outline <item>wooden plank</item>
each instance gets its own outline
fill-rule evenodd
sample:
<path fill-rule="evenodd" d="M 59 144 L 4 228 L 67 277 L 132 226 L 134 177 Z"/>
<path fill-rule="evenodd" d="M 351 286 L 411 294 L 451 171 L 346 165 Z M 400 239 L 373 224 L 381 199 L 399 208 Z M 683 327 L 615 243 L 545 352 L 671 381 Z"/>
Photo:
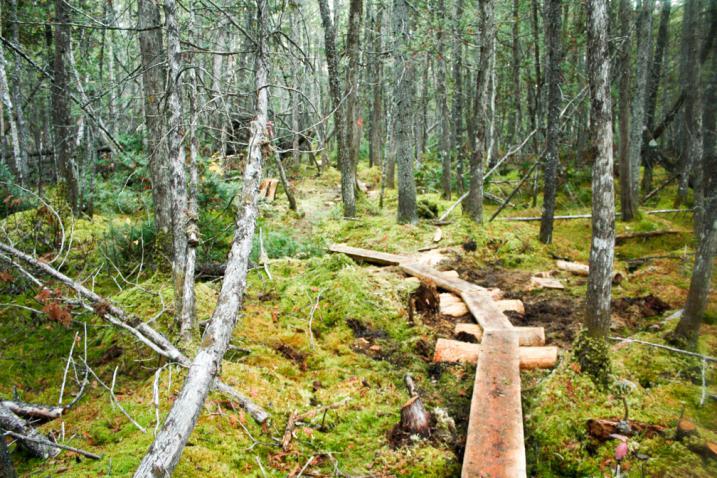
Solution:
<path fill-rule="evenodd" d="M 481 344 L 478 344 L 447 339 L 439 338 L 436 343 L 433 360 L 435 362 L 442 362 L 475 364 L 479 359 L 480 354 L 485 347 L 485 336 L 483 336 Z M 520 368 L 526 370 L 538 368 L 545 369 L 554 367 L 557 363 L 558 355 L 558 351 L 557 347 L 551 346 L 521 346 L 519 349 L 519 358 Z M 518 341 L 520 341 L 518 333 Z"/>
<path fill-rule="evenodd" d="M 431 268 L 415 263 L 403 263 L 399 265 L 406 274 L 416 277 L 422 280 L 429 280 L 434 282 L 438 287 L 460 295 L 465 291 L 486 290 L 476 285 L 456 277 L 445 275 Z"/>
<path fill-rule="evenodd" d="M 514 330 L 519 334 L 519 345 L 523 347 L 528 346 L 543 346 L 545 343 L 545 335 L 543 327 L 514 327 Z M 460 333 L 472 335 L 478 343 L 481 341 L 483 334 L 483 330 L 478 324 L 470 323 L 459 323 L 455 325 L 454 333 L 457 337 Z"/>
<path fill-rule="evenodd" d="M 329 246 L 329 251 L 337 253 L 342 253 L 348 255 L 353 258 L 380 265 L 399 265 L 401 262 L 406 260 L 404 256 L 365 249 L 353 247 L 342 244 L 333 244 Z"/>
<path fill-rule="evenodd" d="M 517 334 L 511 331 L 487 331 L 484 336 L 477 368 L 473 391 L 465 451 L 461 477 L 466 478 L 488 477 L 495 478 L 523 478 L 527 477 L 522 414 L 519 347 Z"/>
<path fill-rule="evenodd" d="M 461 296 L 474 318 L 481 326 L 485 330 L 512 329 L 513 327 L 509 320 L 505 315 L 498 307 L 495 302 L 485 290 L 475 289 L 462 293 Z"/>

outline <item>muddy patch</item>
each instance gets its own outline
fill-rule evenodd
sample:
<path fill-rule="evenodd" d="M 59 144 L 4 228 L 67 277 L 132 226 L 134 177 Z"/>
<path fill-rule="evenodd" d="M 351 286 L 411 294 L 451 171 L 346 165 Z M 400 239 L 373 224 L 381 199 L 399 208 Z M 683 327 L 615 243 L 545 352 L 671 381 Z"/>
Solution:
<path fill-rule="evenodd" d="M 570 347 L 580 328 L 583 317 L 584 300 L 572 297 L 566 293 L 555 291 L 547 291 L 537 294 L 511 293 L 507 295 L 511 298 L 521 299 L 525 307 L 525 315 L 510 312 L 506 312 L 514 326 L 541 326 L 545 329 L 546 343 L 565 349 Z"/>
<path fill-rule="evenodd" d="M 620 316 L 625 320 L 633 322 L 633 327 L 639 325 L 638 320 L 659 316 L 672 308 L 670 304 L 651 294 L 640 297 L 628 298 L 621 298 L 617 299 L 612 302 L 612 311 Z"/>
<path fill-rule="evenodd" d="M 306 354 L 286 344 L 280 344 L 274 348 L 278 352 L 287 359 L 293 362 L 298 366 L 301 371 L 307 371 L 307 366 L 306 361 L 307 357 Z"/>

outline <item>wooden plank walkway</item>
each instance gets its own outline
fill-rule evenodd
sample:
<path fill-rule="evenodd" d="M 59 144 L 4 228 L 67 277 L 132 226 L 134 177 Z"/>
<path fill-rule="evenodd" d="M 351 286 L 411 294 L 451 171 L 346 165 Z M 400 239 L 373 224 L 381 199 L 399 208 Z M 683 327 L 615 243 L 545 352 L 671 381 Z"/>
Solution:
<path fill-rule="evenodd" d="M 462 472 L 462 478 L 526 478 L 526 464 L 522 415 L 520 374 L 521 356 L 527 357 L 544 356 L 546 351 L 557 356 L 557 348 L 543 347 L 539 350 L 528 351 L 534 347 L 520 347 L 521 334 L 518 328 L 513 327 L 508 318 L 498 307 L 486 289 L 456 277 L 450 277 L 434 269 L 419 264 L 411 256 L 386 253 L 336 244 L 329 247 L 332 252 L 343 253 L 360 260 L 377 264 L 399 266 L 403 272 L 425 281 L 430 280 L 440 288 L 454 293 L 460 296 L 482 329 L 482 340 L 479 350 L 472 349 L 473 353 L 478 352 L 477 365 Z"/>

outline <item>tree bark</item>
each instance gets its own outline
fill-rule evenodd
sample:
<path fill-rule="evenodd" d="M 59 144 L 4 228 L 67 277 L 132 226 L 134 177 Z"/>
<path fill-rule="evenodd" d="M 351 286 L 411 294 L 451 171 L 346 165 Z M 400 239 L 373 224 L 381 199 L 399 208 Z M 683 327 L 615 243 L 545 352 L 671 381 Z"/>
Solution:
<path fill-rule="evenodd" d="M 18 183 L 24 184 L 25 182 L 23 162 L 17 123 L 14 112 L 9 85 L 6 74 L 6 63 L 4 55 L 4 48 L 0 48 L 0 99 L 7 110 L 10 129 L 10 137 L 12 149 L 12 172 L 16 175 Z"/>
<path fill-rule="evenodd" d="M 346 41 L 346 53 L 348 57 L 348 63 L 346 71 L 346 98 L 345 135 L 344 142 L 347 153 L 346 164 L 342 166 L 342 185 L 345 177 L 352 182 L 354 201 L 357 193 L 356 180 L 356 171 L 358 160 L 359 140 L 357 123 L 360 110 L 358 90 L 361 66 L 360 61 L 360 37 L 363 14 L 363 0 L 350 0 L 348 26 Z M 352 216 L 356 214 L 354 204 Z"/>
<path fill-rule="evenodd" d="M 244 177 L 244 186 L 237 213 L 237 226 L 229 255 L 225 274 L 217 304 L 209 324 L 204 333 L 202 344 L 191 366 L 183 387 L 154 442 L 133 476 L 151 478 L 170 475 L 176 466 L 197 420 L 212 383 L 217 375 L 221 361 L 230 341 L 242 303 L 246 280 L 248 263 L 258 210 L 258 193 L 265 148 L 268 106 L 268 0 L 257 0 L 258 20 L 256 64 L 256 114 L 251 126 L 252 131 Z"/>
<path fill-rule="evenodd" d="M 637 207 L 635 193 L 631 183 L 632 167 L 629 156 L 630 126 L 630 73 L 631 69 L 630 54 L 632 32 L 630 22 L 633 12 L 630 0 L 620 0 L 619 9 L 620 32 L 622 37 L 622 42 L 618 59 L 620 77 L 619 81 L 620 121 L 619 125 L 620 147 L 619 153 L 620 159 L 620 198 L 623 220 L 632 220 L 636 213 Z"/>
<path fill-rule="evenodd" d="M 678 193 L 675 202 L 676 208 L 686 201 L 690 177 L 699 160 L 699 156 L 694 156 L 695 152 L 693 148 L 697 146 L 698 140 L 694 137 L 700 133 L 697 123 L 699 114 L 697 94 L 699 89 L 693 87 L 699 83 L 700 62 L 697 61 L 698 57 L 701 5 L 701 0 L 688 0 L 684 5 L 682 28 L 680 66 L 680 83 L 685 96 L 681 127 L 678 146 L 680 150 L 679 154 L 681 171 L 678 186 Z"/>
<path fill-rule="evenodd" d="M 457 174 L 458 193 L 464 193 L 463 172 L 464 143 L 463 138 L 463 67 L 462 63 L 463 47 L 462 39 L 463 35 L 462 23 L 464 0 L 456 0 L 456 4 L 452 28 L 453 41 L 452 44 L 452 69 L 453 99 L 451 107 L 451 114 L 453 127 L 452 130 L 451 145 L 457 165 Z"/>
<path fill-rule="evenodd" d="M 480 56 L 475 85 L 475 109 L 473 113 L 474 141 L 474 149 L 470 158 L 470 187 L 469 194 L 464 203 L 464 211 L 474 222 L 483 223 L 483 170 L 488 150 L 486 140 L 488 125 L 488 113 L 490 69 L 493 53 L 493 44 L 495 32 L 494 27 L 494 0 L 479 0 L 481 33 L 480 44 Z"/>
<path fill-rule="evenodd" d="M 54 82 L 52 92 L 52 101 L 55 150 L 57 155 L 61 173 L 65 182 L 65 195 L 74 216 L 79 215 L 80 209 L 79 172 L 74 158 L 73 143 L 74 134 L 70 106 L 69 80 L 66 63 L 70 47 L 69 19 L 68 8 L 64 0 L 55 0 L 55 37 L 54 66 Z"/>
<path fill-rule="evenodd" d="M 443 52 L 447 49 L 443 24 L 446 14 L 445 0 L 439 0 L 438 5 L 436 22 L 437 32 L 437 46 L 439 54 L 437 61 L 437 74 L 436 89 L 441 128 L 438 153 L 441 160 L 442 168 L 441 183 L 443 199 L 450 200 L 451 196 L 451 163 L 450 138 L 451 130 L 445 78 L 447 77 L 445 56 Z"/>
<path fill-rule="evenodd" d="M 408 50 L 411 36 L 411 19 L 407 0 L 394 0 L 393 26 L 394 40 L 395 70 L 394 82 L 395 86 L 394 94 L 396 105 L 395 115 L 396 155 L 396 162 L 398 169 L 398 204 L 397 219 L 399 223 L 416 223 L 418 219 L 417 215 L 415 179 L 413 169 L 413 157 L 411 143 L 411 119 L 413 112 L 413 101 L 415 94 L 415 85 L 414 68 L 412 56 Z"/>
<path fill-rule="evenodd" d="M 355 193 L 355 176 L 351 176 L 351 169 L 349 152 L 345 143 L 345 125 L 343 119 L 341 100 L 341 89 L 339 79 L 339 62 L 336 44 L 336 29 L 329 9 L 328 0 L 318 0 L 324 33 L 325 50 L 328 73 L 329 87 L 334 113 L 334 122 L 337 141 L 337 150 L 341 172 L 341 190 L 345 217 L 352 217 L 356 216 L 355 204 L 356 200 Z"/>
<path fill-rule="evenodd" d="M 662 73 L 662 66 L 669 40 L 669 23 L 671 11 L 671 0 L 661 0 L 661 9 L 660 22 L 656 40 L 656 45 L 648 76 L 647 91 L 645 110 L 645 119 L 646 129 L 645 133 L 654 131 L 655 125 L 655 118 L 657 99 Z M 653 167 L 655 162 L 653 149 L 656 145 L 653 144 L 648 134 L 643 134 L 642 147 L 641 155 L 644 166 L 643 180 L 641 190 L 646 193 L 652 190 Z"/>
<path fill-rule="evenodd" d="M 608 17 L 607 0 L 588 0 L 588 70 L 591 98 L 591 118 L 593 149 L 595 153 L 592 182 L 592 237 L 590 253 L 585 325 L 589 336 L 604 341 L 609 333 L 612 268 L 614 254 L 614 232 L 615 209 L 612 177 L 613 159 L 612 112 L 611 102 L 608 45 Z"/>
<path fill-rule="evenodd" d="M 520 0 L 513 0 L 512 13 L 512 42 L 511 46 L 512 62 L 513 110 L 512 108 L 509 118 L 507 144 L 512 144 L 516 136 L 520 134 L 522 119 L 521 90 L 521 65 L 520 42 Z"/>
<path fill-rule="evenodd" d="M 369 165 L 379 165 L 383 169 L 383 125 L 383 72 L 382 51 L 383 47 L 382 30 L 382 6 L 379 10 L 374 11 L 372 19 L 372 52 L 370 56 L 371 64 L 369 68 L 371 72 L 372 92 L 372 99 L 371 120 L 369 136 L 370 137 L 369 154 Z"/>
<path fill-rule="evenodd" d="M 21 62 L 16 60 L 14 66 L 12 77 L 11 93 L 14 109 L 20 153 L 19 167 L 23 178 L 28 179 L 29 167 L 27 154 L 28 142 L 28 136 L 24 116 L 23 100 L 21 92 Z M 16 45 L 20 45 L 19 32 L 19 26 L 17 14 L 17 0 L 10 0 L 12 25 L 12 35 L 13 41 Z"/>
<path fill-rule="evenodd" d="M 544 172 L 544 188 L 543 211 L 539 236 L 541 242 L 548 244 L 552 242 L 553 226 L 553 219 L 555 211 L 557 188 L 557 173 L 559 161 L 560 109 L 560 92 L 561 74 L 560 70 L 562 58 L 561 37 L 561 0 L 546 0 L 545 7 L 545 22 L 547 50 L 546 82 L 548 86 L 548 99 L 546 137 L 546 150 Z"/>
<path fill-rule="evenodd" d="M 174 284 L 175 302 L 175 318 L 181 328 L 185 328 L 181 323 L 184 317 L 183 310 L 183 294 L 185 279 L 185 272 L 187 261 L 187 237 L 188 217 L 187 213 L 188 203 L 185 164 L 185 151 L 183 144 L 185 135 L 180 86 L 180 78 L 182 71 L 182 61 L 175 0 L 164 0 L 165 20 L 167 36 L 167 45 L 169 80 L 167 91 L 167 103 L 169 111 L 168 132 L 168 157 L 170 168 L 170 186 L 171 200 L 173 259 L 172 268 Z"/>
<path fill-rule="evenodd" d="M 149 169 L 152 186 L 155 226 L 159 234 L 161 243 L 165 252 L 171 253 L 171 233 L 172 219 L 170 195 L 168 154 L 166 141 L 164 141 L 165 127 L 164 114 L 161 107 L 161 101 L 164 95 L 166 71 L 164 63 L 165 54 L 163 46 L 161 28 L 152 28 L 161 24 L 159 7 L 155 0 L 138 0 L 138 19 L 140 56 L 141 56 L 145 122 L 147 130 L 147 138 L 146 142 L 149 161 Z"/>
<path fill-rule="evenodd" d="M 635 82 L 633 89 L 628 145 L 628 158 L 630 170 L 629 174 L 630 180 L 630 200 L 625 204 L 621 205 L 623 220 L 631 220 L 637 214 L 637 201 L 640 189 L 639 175 L 640 175 L 642 139 L 645 126 L 645 105 L 647 89 L 647 81 L 649 70 L 649 58 L 652 47 L 652 18 L 655 4 L 655 0 L 642 0 L 642 4 L 638 14 L 636 31 L 637 45 Z"/>
<path fill-rule="evenodd" d="M 0 440 L 4 440 L 3 431 L 10 431 L 32 438 L 36 438 L 40 441 L 45 439 L 38 431 L 33 428 L 24 420 L 18 417 L 2 404 L 0 404 Z M 26 440 L 20 440 L 22 447 L 35 457 L 46 459 L 56 456 L 60 450 L 34 441 Z"/>
<path fill-rule="evenodd" d="M 709 295 L 713 265 L 713 260 L 717 247 L 717 173 L 717 153 L 716 149 L 717 131 L 717 116 L 714 106 L 717 102 L 717 62 L 714 57 L 717 53 L 717 48 L 712 48 L 711 72 L 705 88 L 703 103 L 703 144 L 702 169 L 704 180 L 704 214 L 698 236 L 698 243 L 690 286 L 683 314 L 673 334 L 679 342 L 683 342 L 692 350 L 696 349 L 700 329 Z"/>
<path fill-rule="evenodd" d="M 5 439 L 4 437 L 0 436 L 0 477 L 5 478 L 17 478 L 17 475 L 10 458 Z"/>

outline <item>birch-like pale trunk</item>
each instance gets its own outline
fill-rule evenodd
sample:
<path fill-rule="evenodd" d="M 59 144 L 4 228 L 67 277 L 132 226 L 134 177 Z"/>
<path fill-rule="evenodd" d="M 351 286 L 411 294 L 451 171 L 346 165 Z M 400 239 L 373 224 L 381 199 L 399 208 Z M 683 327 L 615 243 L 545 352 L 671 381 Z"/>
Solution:
<path fill-rule="evenodd" d="M 198 174 L 197 167 L 199 151 L 197 133 L 197 126 L 199 119 L 197 104 L 199 91 L 197 86 L 196 65 L 190 65 L 186 72 L 190 90 L 187 95 L 189 107 L 189 118 L 188 139 L 190 156 L 188 163 L 189 181 L 187 191 L 186 241 L 187 247 L 182 294 L 182 303 L 181 316 L 179 321 L 181 337 L 187 342 L 191 340 L 195 326 L 196 311 L 195 300 L 195 275 L 197 248 L 199 243 L 198 210 Z M 194 39 L 195 15 L 193 6 L 190 12 L 190 20 L 188 32 L 190 38 Z"/>
<path fill-rule="evenodd" d="M 18 183 L 24 184 L 25 180 L 23 163 L 17 124 L 13 108 L 13 103 L 11 98 L 9 86 L 6 74 L 6 63 L 4 55 L 4 47 L 0 47 L 0 99 L 7 110 L 10 129 L 10 135 L 12 150 L 12 168 L 17 178 Z"/>
<path fill-rule="evenodd" d="M 652 48 L 652 19 L 656 0 L 642 0 L 642 4 L 637 21 L 638 28 L 636 29 L 637 45 L 635 82 L 632 97 L 630 125 L 630 134 L 628 142 L 628 158 L 630 165 L 630 186 L 633 199 L 633 210 L 628 215 L 623 205 L 623 219 L 627 220 L 635 216 L 637 205 L 637 198 L 639 197 L 642 138 L 645 125 L 645 103 L 647 88 L 647 81 L 649 70 L 649 61 Z"/>
<path fill-rule="evenodd" d="M 413 153 L 411 131 L 413 109 L 413 102 L 415 95 L 415 71 L 413 61 L 410 54 L 407 50 L 409 46 L 411 31 L 409 7 L 406 0 L 394 0 L 393 25 L 395 69 L 394 78 L 396 161 L 397 168 L 398 198 L 397 219 L 398 223 L 416 223 L 418 219 L 416 199 L 416 188 L 413 167 Z"/>
<path fill-rule="evenodd" d="M 510 113 L 508 126 L 509 130 L 507 141 L 508 144 L 512 144 L 516 136 L 520 134 L 521 130 L 522 117 L 521 92 L 521 65 L 520 42 L 520 0 L 513 0 L 512 13 L 512 42 L 511 46 L 512 60 L 512 64 L 513 108 Z"/>
<path fill-rule="evenodd" d="M 185 151 L 183 145 L 185 130 L 183 123 L 183 118 L 180 85 L 181 65 L 181 48 L 176 13 L 176 0 L 164 0 L 169 79 L 167 90 L 167 104 L 169 109 L 168 132 L 168 148 L 170 168 L 170 182 L 172 221 L 173 271 L 175 302 L 175 317 L 182 329 L 181 321 L 183 317 L 183 295 L 187 257 L 187 236 L 188 218 L 187 211 L 188 203 L 185 164 Z"/>
<path fill-rule="evenodd" d="M 138 0 L 138 11 L 139 45 L 142 68 L 142 78 L 144 105 L 144 117 L 147 130 L 146 141 L 154 207 L 155 228 L 159 233 L 159 239 L 164 251 L 171 254 L 171 231 L 172 221 L 167 144 L 164 138 L 165 132 L 165 119 L 161 104 L 164 95 L 166 71 L 164 60 L 166 56 L 163 44 L 161 28 L 152 28 L 161 25 L 159 5 L 153 0 Z"/>
<path fill-rule="evenodd" d="M 612 272 L 612 267 L 614 256 L 615 224 L 615 208 L 613 184 L 613 149 L 612 116 L 608 45 L 608 13 L 607 0 L 588 0 L 588 72 L 591 100 L 591 135 L 595 154 L 592 177 L 592 236 L 590 252 L 585 324 L 589 336 L 603 341 L 609 333 Z"/>
<path fill-rule="evenodd" d="M 242 303 L 252 242 L 258 210 L 258 192 L 266 143 L 265 131 L 267 124 L 268 100 L 268 0 L 257 0 L 258 18 L 256 69 L 256 84 L 257 104 L 256 115 L 251 125 L 252 134 L 248 150 L 248 156 L 244 174 L 244 185 L 238 207 L 235 232 L 216 308 L 204 333 L 202 344 L 194 359 L 182 389 L 152 445 L 135 473 L 136 478 L 153 478 L 171 475 L 179 460 L 184 447 L 195 425 L 230 341 Z"/>
<path fill-rule="evenodd" d="M 12 75 L 11 94 L 15 116 L 20 153 L 19 162 L 19 167 L 23 178 L 27 179 L 29 174 L 29 168 L 27 150 L 29 146 L 27 130 L 24 117 L 23 100 L 21 92 L 21 61 L 15 61 Z M 19 31 L 19 24 L 17 14 L 17 0 L 10 0 L 11 16 L 12 23 L 11 28 L 13 42 L 16 46 L 20 44 Z"/>
<path fill-rule="evenodd" d="M 544 167 L 544 185 L 543 208 L 539 236 L 539 240 L 545 244 L 550 244 L 552 239 L 557 190 L 557 173 L 559 162 L 560 116 L 560 94 L 562 53 L 561 40 L 561 0 L 545 0 L 545 32 L 547 53 L 546 76 L 546 83 L 548 88 L 546 137 L 546 147 Z"/>

